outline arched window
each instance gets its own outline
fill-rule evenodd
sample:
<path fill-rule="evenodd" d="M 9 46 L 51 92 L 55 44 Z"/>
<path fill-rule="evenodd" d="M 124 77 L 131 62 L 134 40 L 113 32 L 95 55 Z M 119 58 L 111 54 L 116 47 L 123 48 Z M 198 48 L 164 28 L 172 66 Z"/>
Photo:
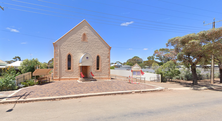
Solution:
<path fill-rule="evenodd" d="M 68 68 L 66 69 L 71 70 L 71 55 L 69 53 L 67 59 L 68 63 L 67 61 L 67 66 Z"/>
<path fill-rule="evenodd" d="M 96 70 L 100 70 L 100 59 L 99 55 L 97 55 L 96 62 Z"/>
<path fill-rule="evenodd" d="M 87 41 L 87 37 L 85 33 L 83 33 L 82 37 L 82 41 L 88 42 Z"/>

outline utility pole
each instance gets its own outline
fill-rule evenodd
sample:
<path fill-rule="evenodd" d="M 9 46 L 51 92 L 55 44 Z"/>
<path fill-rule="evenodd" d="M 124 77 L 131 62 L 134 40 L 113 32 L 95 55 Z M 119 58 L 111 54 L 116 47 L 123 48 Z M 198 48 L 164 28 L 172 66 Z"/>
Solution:
<path fill-rule="evenodd" d="M 214 82 L 214 51 L 213 51 L 211 63 L 211 79 L 210 80 L 212 85 Z M 205 21 L 203 22 L 204 26 L 212 24 L 213 29 L 215 29 L 215 23 L 221 22 L 222 20 L 220 20 L 215 22 L 215 18 L 214 18 L 212 23 L 205 24 Z M 214 44 L 214 40 L 212 40 L 213 45 Z"/>

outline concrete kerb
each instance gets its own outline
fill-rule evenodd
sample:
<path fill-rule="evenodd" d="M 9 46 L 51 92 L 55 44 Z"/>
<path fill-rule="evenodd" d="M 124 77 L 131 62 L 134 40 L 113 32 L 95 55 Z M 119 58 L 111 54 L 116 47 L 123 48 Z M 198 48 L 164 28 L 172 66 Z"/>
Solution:
<path fill-rule="evenodd" d="M 22 89 L 17 90 L 11 94 L 9 95 L 5 98 L 0 101 L 1 102 L 6 100 L 18 92 L 24 88 L 20 88 Z"/>
<path fill-rule="evenodd" d="M 3 104 L 18 103 L 35 102 L 40 101 L 48 101 L 61 100 L 66 99 L 79 98 L 86 97 L 97 96 L 110 95 L 127 94 L 137 93 L 148 92 L 161 91 L 166 88 L 164 88 L 160 87 L 162 88 L 148 89 L 140 90 L 136 90 L 120 91 L 110 92 L 94 93 L 80 94 L 76 95 L 72 95 L 58 96 L 48 97 L 34 98 L 22 99 L 16 100 L 18 99 L 10 100 L 4 100 L 0 101 L 0 104 Z"/>

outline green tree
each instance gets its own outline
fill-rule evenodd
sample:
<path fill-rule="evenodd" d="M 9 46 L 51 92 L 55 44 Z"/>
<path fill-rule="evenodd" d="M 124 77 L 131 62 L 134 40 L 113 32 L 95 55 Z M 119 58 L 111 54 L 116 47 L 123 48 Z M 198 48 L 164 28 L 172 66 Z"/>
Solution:
<path fill-rule="evenodd" d="M 177 54 L 177 59 L 183 63 L 185 65 L 191 65 L 191 70 L 192 74 L 193 82 L 194 85 L 198 84 L 197 81 L 197 77 L 196 66 L 198 62 L 200 62 L 201 59 L 206 57 L 207 50 L 205 45 L 207 44 L 207 41 L 201 37 L 202 33 L 202 32 L 197 33 L 199 34 L 189 34 L 182 37 L 176 37 L 168 40 L 167 46 L 171 46 L 174 47 L 175 52 L 179 54 Z"/>
<path fill-rule="evenodd" d="M 144 65 L 147 66 L 151 67 L 152 65 L 155 61 L 153 60 L 146 60 L 148 61 L 143 61 Z M 157 62 L 156 61 L 156 63 L 157 63 Z"/>
<path fill-rule="evenodd" d="M 160 61 L 160 65 L 162 65 L 167 62 L 171 60 L 175 62 L 176 64 L 176 56 L 177 54 L 174 49 L 162 48 L 158 49 L 160 50 L 155 50 L 153 55 L 156 57 L 154 58 Z"/>
<path fill-rule="evenodd" d="M 21 61 L 21 58 L 18 56 L 16 56 L 13 58 L 14 62 L 17 61 Z"/>
<path fill-rule="evenodd" d="M 49 68 L 53 68 L 54 66 L 54 58 L 52 58 L 52 59 L 48 61 L 48 64 Z"/>
<path fill-rule="evenodd" d="M 177 76 L 181 73 L 180 72 L 176 67 L 176 65 L 173 61 L 169 61 L 165 63 L 157 69 L 154 71 L 158 74 L 161 74 L 162 80 L 162 81 L 168 79 L 172 79 L 172 78 Z"/>
<path fill-rule="evenodd" d="M 48 68 L 48 64 L 45 62 L 43 63 L 41 63 L 40 66 L 41 69 L 47 69 Z"/>
<path fill-rule="evenodd" d="M 156 58 L 154 56 L 150 56 L 146 58 L 149 60 L 154 60 Z"/>
<path fill-rule="evenodd" d="M 34 58 L 30 60 L 28 59 L 23 60 L 23 61 L 20 66 L 19 69 L 22 73 L 30 72 L 34 72 L 37 66 L 41 65 L 42 64 L 38 61 L 37 57 L 35 60 Z"/>
<path fill-rule="evenodd" d="M 4 62 L 8 62 L 6 63 L 10 64 L 17 61 L 21 61 L 21 58 L 19 56 L 15 56 L 13 59 L 14 60 L 6 61 Z"/>
<path fill-rule="evenodd" d="M 220 83 L 222 83 L 222 52 L 221 54 L 222 50 L 222 47 L 221 49 L 222 43 L 222 39 L 221 42 L 217 42 L 218 44 L 214 47 L 218 49 L 214 51 L 214 54 L 215 60 L 218 64 L 220 76 Z"/>
<path fill-rule="evenodd" d="M 222 28 L 218 28 L 216 29 L 212 29 L 207 31 L 203 31 L 200 35 L 202 40 L 208 41 L 207 45 L 206 43 L 207 49 L 208 58 L 205 58 L 204 61 L 210 63 L 212 58 L 211 56 L 212 54 L 214 55 L 214 59 L 216 63 L 218 63 L 219 70 L 220 74 L 220 83 L 222 83 L 222 52 L 221 54 L 222 50 Z"/>
<path fill-rule="evenodd" d="M 143 62 L 143 60 L 137 56 L 135 56 L 132 58 L 127 60 L 126 65 L 128 65 L 132 66 L 137 63 L 138 64 L 144 63 Z"/>
<path fill-rule="evenodd" d="M 146 67 L 145 66 L 144 62 L 142 63 L 141 63 L 138 65 L 142 68 Z"/>
<path fill-rule="evenodd" d="M 155 62 L 153 62 L 152 65 L 152 69 L 156 70 L 157 68 L 158 70 L 159 65 Z"/>

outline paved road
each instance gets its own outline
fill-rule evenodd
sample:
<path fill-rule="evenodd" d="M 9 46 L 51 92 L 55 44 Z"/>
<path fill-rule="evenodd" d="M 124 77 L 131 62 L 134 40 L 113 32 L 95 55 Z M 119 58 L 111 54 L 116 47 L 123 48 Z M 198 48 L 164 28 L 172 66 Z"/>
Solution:
<path fill-rule="evenodd" d="M 35 121 L 40 120 L 45 121 L 56 121 L 54 120 L 63 121 L 72 121 L 76 120 L 85 121 L 107 121 L 111 120 L 118 121 L 139 121 L 137 120 L 146 121 L 195 121 L 217 121 L 221 120 L 222 104 L 222 92 L 216 91 L 208 91 L 182 90 L 180 91 L 172 91 L 152 92 L 140 94 L 115 95 L 111 96 L 105 96 L 89 97 L 74 99 L 55 101 L 39 102 L 19 104 L 13 105 L 15 104 L 0 105 L 0 116 L 2 121 Z"/>

